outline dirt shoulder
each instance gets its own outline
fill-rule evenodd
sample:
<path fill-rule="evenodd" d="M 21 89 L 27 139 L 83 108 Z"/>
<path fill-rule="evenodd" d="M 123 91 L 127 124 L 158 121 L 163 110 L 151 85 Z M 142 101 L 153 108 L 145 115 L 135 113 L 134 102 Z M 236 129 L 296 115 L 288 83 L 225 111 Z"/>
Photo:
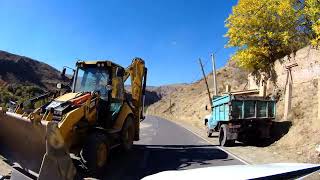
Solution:
<path fill-rule="evenodd" d="M 12 170 L 10 166 L 9 165 L 5 163 L 4 159 L 0 154 L 0 177 L 3 176 L 9 175 L 10 174 Z"/>

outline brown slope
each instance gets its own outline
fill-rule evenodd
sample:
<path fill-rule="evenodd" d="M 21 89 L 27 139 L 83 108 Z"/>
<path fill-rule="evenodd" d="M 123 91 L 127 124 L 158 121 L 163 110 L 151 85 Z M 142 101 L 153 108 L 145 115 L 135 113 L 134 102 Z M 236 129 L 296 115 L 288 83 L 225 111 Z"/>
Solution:
<path fill-rule="evenodd" d="M 60 81 L 59 71 L 49 65 L 27 57 L 14 54 L 4 51 L 0 51 L 0 80 L 1 84 L 7 83 L 10 84 L 34 85 L 44 88 L 48 89 L 54 87 L 56 83 Z"/>
<path fill-rule="evenodd" d="M 210 112 L 205 111 L 205 106 L 209 104 L 206 87 L 204 80 L 204 78 L 194 83 L 188 84 L 182 84 L 177 88 L 173 88 L 170 86 L 166 87 L 170 89 L 170 93 L 165 94 L 160 101 L 156 102 L 147 109 L 148 114 L 152 114 L 165 117 L 172 119 L 187 121 L 192 124 L 198 127 L 203 127 L 201 119 Z M 248 72 L 238 68 L 234 62 L 229 62 L 226 66 L 222 68 L 217 71 L 217 80 L 218 88 L 219 92 L 223 92 L 226 84 L 231 85 L 232 90 L 244 89 L 247 79 Z M 212 72 L 207 76 L 210 89 L 211 93 L 213 90 L 213 85 Z M 169 108 L 170 104 L 171 100 L 171 112 Z M 166 89 L 165 86 L 161 88 Z"/>

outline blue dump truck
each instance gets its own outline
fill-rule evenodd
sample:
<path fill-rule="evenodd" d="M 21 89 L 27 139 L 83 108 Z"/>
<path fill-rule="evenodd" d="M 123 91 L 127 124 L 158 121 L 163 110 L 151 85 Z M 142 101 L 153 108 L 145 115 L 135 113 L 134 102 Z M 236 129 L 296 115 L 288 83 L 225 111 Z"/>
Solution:
<path fill-rule="evenodd" d="M 210 114 L 204 118 L 204 123 L 206 127 L 207 131 L 207 136 L 211 137 L 213 132 L 219 132 L 219 142 L 221 146 L 230 146 L 234 144 L 236 140 L 244 142 L 255 140 L 264 140 L 270 138 L 270 130 L 272 122 L 275 118 L 276 108 L 276 103 L 274 99 L 268 97 L 252 96 L 237 95 L 231 94 L 221 96 L 215 96 L 212 101 L 212 109 Z M 208 110 L 207 105 L 205 110 Z"/>

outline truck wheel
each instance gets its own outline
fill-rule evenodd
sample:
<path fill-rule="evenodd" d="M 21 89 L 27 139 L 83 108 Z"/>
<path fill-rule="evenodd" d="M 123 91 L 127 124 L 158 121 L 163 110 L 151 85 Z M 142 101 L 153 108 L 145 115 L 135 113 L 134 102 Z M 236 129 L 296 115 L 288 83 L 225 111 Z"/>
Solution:
<path fill-rule="evenodd" d="M 128 116 L 126 120 L 124 126 L 123 124 L 123 128 L 121 132 L 121 142 L 122 148 L 126 151 L 128 151 L 132 149 L 134 138 L 135 133 L 135 129 L 132 117 L 130 116 Z"/>
<path fill-rule="evenodd" d="M 219 140 L 220 146 L 229 146 L 235 143 L 235 140 L 228 140 L 227 135 L 227 125 L 223 124 L 224 125 L 221 125 L 219 133 Z"/>
<path fill-rule="evenodd" d="M 97 132 L 98 133 L 91 134 L 87 139 L 80 153 L 81 159 L 81 160 L 91 175 L 96 176 L 100 176 L 105 168 L 107 163 L 110 149 L 110 145 L 107 138 L 104 134 Z"/>
<path fill-rule="evenodd" d="M 208 124 L 206 124 L 206 133 L 207 137 L 212 137 L 212 132 L 208 126 Z"/>

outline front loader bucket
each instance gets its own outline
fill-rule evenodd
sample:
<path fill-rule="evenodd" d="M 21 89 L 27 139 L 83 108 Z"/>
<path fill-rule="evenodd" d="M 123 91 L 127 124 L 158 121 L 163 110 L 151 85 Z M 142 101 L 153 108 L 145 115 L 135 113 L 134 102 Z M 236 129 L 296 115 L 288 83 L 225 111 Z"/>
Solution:
<path fill-rule="evenodd" d="M 46 142 L 45 138 L 46 134 L 46 125 L 39 124 L 34 124 L 26 118 L 14 113 L 0 111 L 0 154 L 7 159 L 10 163 L 18 163 L 23 169 L 37 173 L 41 170 L 40 169 L 43 157 L 46 151 Z"/>
<path fill-rule="evenodd" d="M 4 156 L 10 163 L 15 163 L 30 175 L 34 176 L 31 179 L 48 180 L 58 180 L 56 179 L 73 180 L 76 174 L 76 169 L 70 157 L 68 149 L 65 145 L 64 140 L 58 127 L 58 122 L 49 122 L 43 121 L 40 123 L 33 123 L 26 118 L 14 113 L 0 111 L 0 155 Z M 25 178 L 20 177 L 24 175 L 15 169 L 14 170 L 11 179 L 15 180 L 17 179 L 30 179 L 31 176 L 25 176 Z"/>

